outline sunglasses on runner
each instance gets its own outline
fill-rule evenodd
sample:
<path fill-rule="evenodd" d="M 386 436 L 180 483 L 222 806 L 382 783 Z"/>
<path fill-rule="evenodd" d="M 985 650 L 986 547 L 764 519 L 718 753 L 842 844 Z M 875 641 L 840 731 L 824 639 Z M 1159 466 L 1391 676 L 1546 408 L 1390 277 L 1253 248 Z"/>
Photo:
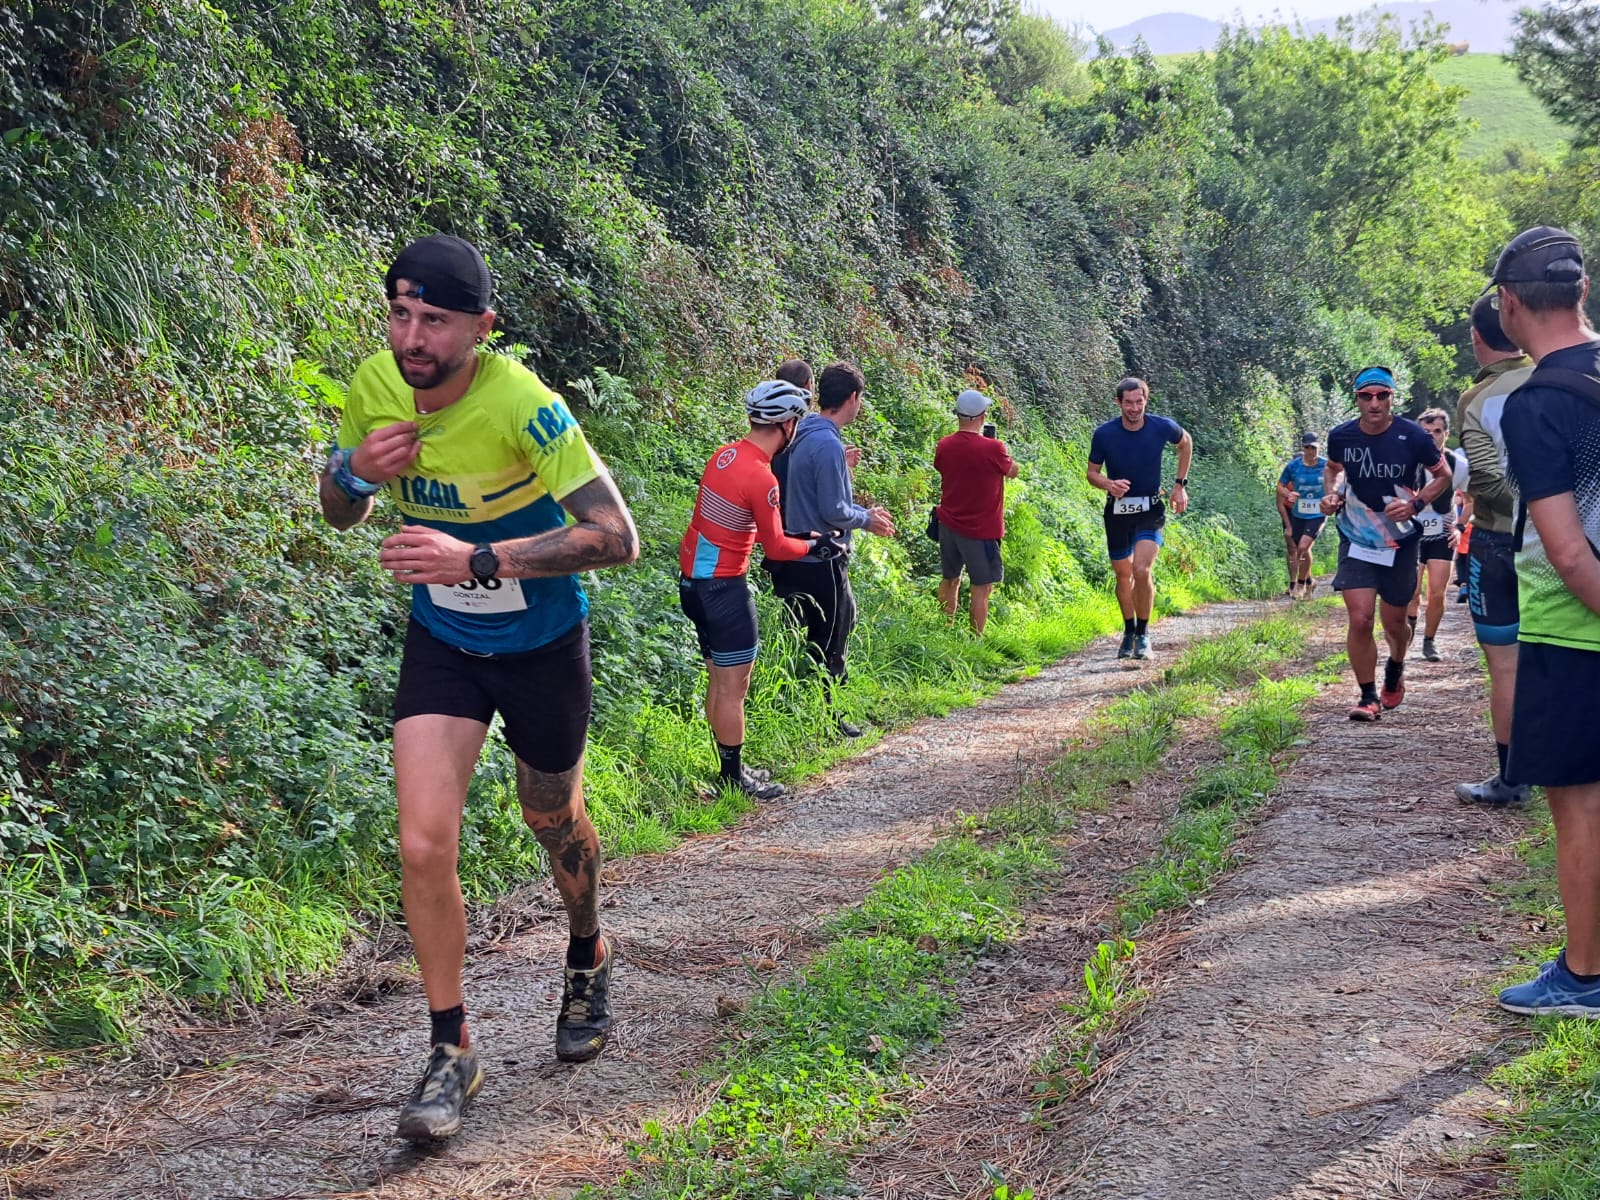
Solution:
<path fill-rule="evenodd" d="M 1395 393 L 1389 389 L 1363 389 L 1356 393 L 1357 399 L 1370 400 L 1379 400 L 1390 399 Z"/>

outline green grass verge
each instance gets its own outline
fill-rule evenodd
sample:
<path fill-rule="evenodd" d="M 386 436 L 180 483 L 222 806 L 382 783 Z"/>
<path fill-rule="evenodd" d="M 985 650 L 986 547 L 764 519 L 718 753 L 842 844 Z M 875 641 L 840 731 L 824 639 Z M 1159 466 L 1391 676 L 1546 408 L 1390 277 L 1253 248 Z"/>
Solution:
<path fill-rule="evenodd" d="M 1590 1200 L 1600 1192 L 1600 1021 L 1540 1016 L 1529 1021 L 1529 1047 L 1490 1074 L 1489 1081 L 1506 1102 L 1489 1113 L 1505 1130 L 1501 1143 L 1511 1172 L 1506 1194 L 1524 1200 Z M 1530 944 L 1519 956 L 1527 961 L 1502 983 L 1519 982 L 1529 977 L 1535 964 L 1551 958 L 1560 950 L 1563 918 L 1555 876 L 1553 827 L 1547 812 L 1518 849 L 1529 866 L 1525 878 L 1501 890 L 1516 911 L 1534 928 L 1555 931 L 1558 936 Z"/>
<path fill-rule="evenodd" d="M 906 1054 L 933 1046 L 957 1011 L 954 988 L 957 977 L 984 949 L 1014 933 L 1026 898 L 1044 887 L 1060 860 L 1051 838 L 1071 827 L 1078 812 L 1105 807 L 1124 787 L 1156 768 L 1179 734 L 1180 722 L 1211 710 L 1224 688 L 1300 653 L 1308 636 L 1306 614 L 1273 616 L 1220 637 L 1188 649 L 1162 678 L 1109 704 L 1094 724 L 1095 741 L 1074 748 L 1018 800 L 966 820 L 917 862 L 901 868 L 874 887 L 862 904 L 837 916 L 828 927 L 829 944 L 792 983 L 760 994 L 707 1074 L 724 1082 L 704 1113 L 679 1128 L 647 1122 L 643 1138 L 629 1149 L 635 1166 L 617 1187 L 600 1194 L 614 1198 L 823 1196 L 845 1194 L 849 1156 L 877 1124 L 899 1113 L 898 1098 L 918 1085 L 903 1069 Z M 1106 984 L 1116 964 L 1107 962 L 1088 982 Z"/>

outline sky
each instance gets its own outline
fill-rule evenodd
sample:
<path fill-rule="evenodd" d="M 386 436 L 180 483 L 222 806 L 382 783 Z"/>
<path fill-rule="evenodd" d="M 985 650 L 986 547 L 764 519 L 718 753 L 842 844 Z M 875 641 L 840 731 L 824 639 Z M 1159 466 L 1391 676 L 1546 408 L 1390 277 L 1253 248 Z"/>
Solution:
<path fill-rule="evenodd" d="M 1235 19 L 1241 12 L 1248 21 L 1280 11 L 1286 18 L 1294 16 L 1307 20 L 1336 16 L 1368 7 L 1372 1 L 1351 0 L 1228 0 L 1025 0 L 1025 8 L 1050 16 L 1069 28 L 1080 23 L 1098 31 L 1116 28 L 1148 16 L 1166 12 L 1182 12 L 1218 20 Z"/>

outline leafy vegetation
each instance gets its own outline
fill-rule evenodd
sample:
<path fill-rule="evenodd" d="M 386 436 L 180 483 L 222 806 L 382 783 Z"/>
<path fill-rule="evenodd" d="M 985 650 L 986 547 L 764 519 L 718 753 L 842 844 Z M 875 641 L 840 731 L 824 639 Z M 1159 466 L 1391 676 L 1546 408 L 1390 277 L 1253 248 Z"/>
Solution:
<path fill-rule="evenodd" d="M 1300 426 L 1322 427 L 1344 411 L 1342 380 L 1362 361 L 1406 361 L 1418 402 L 1458 381 L 1434 334 L 1476 295 L 1479 271 L 1530 195 L 1593 212 L 1593 172 L 1524 162 L 1489 187 L 1461 163 L 1458 97 L 1431 76 L 1443 49 L 1405 43 L 1384 24 L 1302 42 L 1276 30 L 1232 33 L 1213 58 L 1172 75 L 1146 56 L 1079 61 L 1071 39 L 1006 2 L 870 5 L 857 0 L 644 0 L 636 4 L 310 0 L 274 5 L 118 0 L 87 10 L 23 0 L 0 8 L 0 502 L 0 889 L 10 942 L 0 990 L 8 1035 L 76 1042 L 127 1037 L 152 991 L 194 1003 L 256 997 L 327 965 L 352 922 L 396 903 L 385 727 L 404 603 L 372 561 L 381 524 L 338 537 L 319 523 L 312 483 L 350 370 L 380 345 L 377 283 L 384 261 L 412 235 L 442 228 L 482 243 L 497 275 L 502 343 L 568 394 L 640 520 L 645 563 L 590 580 L 598 678 L 588 797 L 610 848 L 649 849 L 732 816 L 730 801 L 700 802 L 692 785 L 711 770 L 692 638 L 674 605 L 670 563 L 706 453 L 740 427 L 737 395 L 786 354 L 857 360 L 869 379 L 858 489 L 912 526 L 934 491 L 928 458 L 957 388 L 975 382 L 997 393 L 1024 476 L 1009 489 L 1008 578 L 984 642 L 945 627 L 931 600 L 932 544 L 867 539 L 854 571 L 864 609 L 847 709 L 881 723 L 950 707 L 1114 624 L 1096 500 L 1082 477 L 1087 437 L 1119 375 L 1138 372 L 1196 437 L 1195 512 L 1172 525 L 1160 585 L 1169 605 L 1274 588 L 1280 551 L 1269 487 Z M 822 737 L 820 697 L 774 607 L 763 602 L 768 640 L 751 701 L 751 751 L 797 777 L 843 752 Z M 479 771 L 464 833 L 465 886 L 484 898 L 539 870 L 539 851 L 502 802 L 510 775 L 502 752 Z"/>

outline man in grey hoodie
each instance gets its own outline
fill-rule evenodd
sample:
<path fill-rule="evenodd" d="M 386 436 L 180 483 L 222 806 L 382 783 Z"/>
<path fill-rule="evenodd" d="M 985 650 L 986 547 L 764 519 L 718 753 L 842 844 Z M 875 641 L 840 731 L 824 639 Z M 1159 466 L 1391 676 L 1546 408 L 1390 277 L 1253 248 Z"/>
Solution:
<path fill-rule="evenodd" d="M 847 575 L 851 531 L 859 529 L 881 536 L 894 536 L 896 531 L 890 513 L 882 507 L 866 508 L 854 503 L 850 470 L 859 453 L 845 448 L 840 431 L 861 413 L 864 377 L 853 364 L 838 362 L 825 367 L 817 377 L 816 393 L 820 411 L 802 418 L 785 459 L 780 477 L 786 530 L 837 531 L 846 552 L 828 559 L 812 554 L 790 562 L 766 562 L 776 590 L 804 629 L 810 653 L 833 681 L 845 681 L 847 644 L 856 619 L 856 606 Z M 841 719 L 840 730 L 848 736 L 859 736 L 859 728 Z"/>

